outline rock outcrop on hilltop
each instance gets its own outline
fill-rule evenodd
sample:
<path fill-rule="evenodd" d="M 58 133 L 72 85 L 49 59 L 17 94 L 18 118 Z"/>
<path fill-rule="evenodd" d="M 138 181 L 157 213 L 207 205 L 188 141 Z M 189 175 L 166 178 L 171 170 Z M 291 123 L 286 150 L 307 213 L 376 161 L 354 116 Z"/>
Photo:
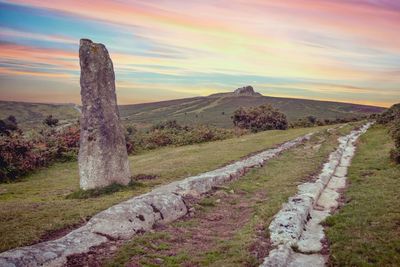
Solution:
<path fill-rule="evenodd" d="M 255 92 L 252 86 L 246 86 L 239 88 L 234 91 L 234 95 L 241 96 L 261 96 L 261 94 L 257 92 Z"/>
<path fill-rule="evenodd" d="M 79 54 L 81 71 L 80 83 L 81 87 L 82 111 L 80 120 L 81 126 L 79 160 L 80 184 L 81 188 L 85 190 L 109 185 L 113 183 L 123 184 L 125 185 L 129 183 L 131 177 L 127 152 L 124 131 L 120 122 L 119 114 L 115 90 L 115 76 L 113 68 L 113 64 L 106 48 L 103 44 L 98 44 L 83 38 L 80 42 Z"/>

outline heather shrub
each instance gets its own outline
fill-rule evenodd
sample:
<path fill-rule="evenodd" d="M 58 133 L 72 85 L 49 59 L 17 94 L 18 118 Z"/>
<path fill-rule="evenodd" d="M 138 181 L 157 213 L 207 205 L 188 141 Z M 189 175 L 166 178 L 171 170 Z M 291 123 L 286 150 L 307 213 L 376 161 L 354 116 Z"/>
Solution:
<path fill-rule="evenodd" d="M 396 104 L 395 104 L 377 117 L 377 123 L 383 124 L 387 124 L 393 122 L 397 116 L 398 119 L 400 112 L 400 103 Z"/>
<path fill-rule="evenodd" d="M 393 161 L 397 163 L 400 163 L 400 103 L 394 105 L 383 113 L 377 118 L 377 122 L 383 124 L 387 126 L 390 134 L 393 139 L 395 144 L 395 148 L 391 149 L 390 156 Z"/>
<path fill-rule="evenodd" d="M 235 111 L 232 117 L 234 125 L 237 127 L 251 130 L 252 132 L 256 132 L 270 130 L 286 130 L 288 127 L 288 122 L 286 116 L 278 110 L 273 108 L 269 105 L 263 105 L 258 107 L 242 108 L 242 107 Z"/>
<path fill-rule="evenodd" d="M 170 136 L 167 131 L 160 130 L 156 129 L 157 130 L 150 131 L 146 137 L 145 140 L 145 148 L 148 149 L 153 149 L 159 147 L 166 146 L 172 144 L 173 142 L 171 138 L 171 134 Z"/>
<path fill-rule="evenodd" d="M 53 129 L 42 131 L 35 139 L 29 139 L 22 134 L 22 132 L 18 132 L 0 137 L 0 182 L 14 181 L 19 177 L 24 175 L 38 168 L 46 166 L 56 161 L 67 161 L 76 159 L 79 147 L 79 127 L 73 126 L 58 132 Z"/>
<path fill-rule="evenodd" d="M 80 130 L 78 125 L 74 125 L 67 128 L 62 129 L 55 127 L 45 127 L 40 131 L 23 135 L 21 131 L 15 131 L 5 134 L 0 137 L 0 182 L 8 182 L 17 180 L 20 177 L 38 168 L 47 166 L 56 161 L 67 161 L 76 160 L 79 150 Z M 223 129 L 201 125 L 195 126 L 183 126 L 174 121 L 167 121 L 155 125 L 146 131 L 144 130 L 139 130 L 133 126 L 128 126 L 126 133 L 126 146 L 129 154 L 134 154 L 143 151 L 171 145 L 180 146 L 225 139 L 236 135 L 239 136 L 248 133 L 244 130 Z"/>
<path fill-rule="evenodd" d="M 21 176 L 33 170 L 38 167 L 43 166 L 47 160 L 48 153 L 40 147 L 35 147 L 33 142 L 23 139 L 20 134 L 15 134 L 4 137 L 0 139 L 0 182 L 12 181 Z"/>

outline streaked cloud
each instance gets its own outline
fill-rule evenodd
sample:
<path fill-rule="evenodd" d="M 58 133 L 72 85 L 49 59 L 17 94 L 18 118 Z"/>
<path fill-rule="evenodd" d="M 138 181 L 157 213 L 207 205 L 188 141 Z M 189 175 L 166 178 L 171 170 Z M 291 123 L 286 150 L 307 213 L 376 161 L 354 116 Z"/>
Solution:
<path fill-rule="evenodd" d="M 0 22 L 0 37 L 3 42 L 0 48 L 0 76 L 43 76 L 43 86 L 53 86 L 53 82 L 46 85 L 46 78 L 60 77 L 60 83 L 72 84 L 78 80 L 79 70 L 77 54 L 79 37 L 91 37 L 94 41 L 106 43 L 113 60 L 120 89 L 119 98 L 122 102 L 139 100 L 148 101 L 195 95 L 204 95 L 215 92 L 232 90 L 237 86 L 251 83 L 262 90 L 271 86 L 274 95 L 345 101 L 383 105 L 387 106 L 400 100 L 400 5 L 395 1 L 284 0 L 280 1 L 249 0 L 139 1 L 101 1 L 61 0 L 14 0 L 0 2 L 7 10 Z M 23 25 L 16 17 L 25 15 L 30 24 Z M 71 92 L 71 99 L 76 99 L 74 88 Z M 285 85 L 284 81 L 292 81 Z"/>

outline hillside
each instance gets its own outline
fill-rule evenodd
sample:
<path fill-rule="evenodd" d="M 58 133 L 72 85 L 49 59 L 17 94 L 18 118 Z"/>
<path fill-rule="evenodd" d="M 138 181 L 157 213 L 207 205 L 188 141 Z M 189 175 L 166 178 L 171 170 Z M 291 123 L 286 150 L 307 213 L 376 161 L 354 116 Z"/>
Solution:
<path fill-rule="evenodd" d="M 79 115 L 79 109 L 76 105 L 72 104 L 58 104 L 36 103 L 21 102 L 7 101 L 0 101 L 0 119 L 3 119 L 11 115 L 15 116 L 19 124 L 22 128 L 29 128 L 37 126 L 42 124 L 42 122 L 48 115 L 52 115 L 60 120 L 60 124 L 62 124 L 78 119 Z"/>
<path fill-rule="evenodd" d="M 186 124 L 208 124 L 220 127 L 232 127 L 231 116 L 236 109 L 240 107 L 245 107 L 256 106 L 264 104 L 269 104 L 285 113 L 290 121 L 312 115 L 320 119 L 350 118 L 373 113 L 381 113 L 385 108 L 379 107 L 345 103 L 299 99 L 263 96 L 255 92 L 242 91 L 242 94 L 237 90 L 232 93 L 221 93 L 203 97 L 197 97 L 166 101 L 131 105 L 121 105 L 119 108 L 122 119 L 125 124 L 130 124 L 135 123 L 145 127 L 158 122 L 166 120 L 174 120 Z M 62 121 L 70 121 L 73 119 L 77 119 L 79 114 L 77 107 L 72 104 L 40 104 L 32 103 L 0 101 L 0 118 L 4 118 L 10 115 L 14 115 L 17 119 L 25 128 L 41 122 L 47 115 L 51 114 Z"/>
<path fill-rule="evenodd" d="M 243 107 L 258 106 L 264 104 L 269 104 L 285 113 L 290 121 L 293 121 L 311 115 L 321 119 L 325 119 L 348 118 L 382 112 L 384 108 L 379 107 L 345 103 L 286 98 L 264 96 L 257 93 L 251 94 L 246 93 L 242 94 L 235 93 L 221 93 L 212 95 L 205 97 L 198 97 L 167 101 L 132 105 L 126 105 L 120 106 L 121 115 L 125 122 L 145 123 L 152 123 L 168 119 L 173 119 L 179 122 L 191 124 L 195 123 L 210 124 L 221 127 L 232 127 L 231 117 L 236 108 Z"/>

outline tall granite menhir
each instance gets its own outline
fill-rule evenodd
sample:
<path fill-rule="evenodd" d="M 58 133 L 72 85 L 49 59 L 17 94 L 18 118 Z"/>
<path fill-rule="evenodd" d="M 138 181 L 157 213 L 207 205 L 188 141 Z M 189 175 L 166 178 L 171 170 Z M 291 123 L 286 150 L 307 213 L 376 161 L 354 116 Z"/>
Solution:
<path fill-rule="evenodd" d="M 128 185 L 131 177 L 125 141 L 124 131 L 121 125 L 118 110 L 115 89 L 115 77 L 112 63 L 107 50 L 103 44 L 94 43 L 90 40 L 81 38 L 79 52 L 81 72 L 80 80 L 82 105 L 80 145 L 79 158 L 80 186 L 84 190 L 107 186 L 113 183 Z"/>

